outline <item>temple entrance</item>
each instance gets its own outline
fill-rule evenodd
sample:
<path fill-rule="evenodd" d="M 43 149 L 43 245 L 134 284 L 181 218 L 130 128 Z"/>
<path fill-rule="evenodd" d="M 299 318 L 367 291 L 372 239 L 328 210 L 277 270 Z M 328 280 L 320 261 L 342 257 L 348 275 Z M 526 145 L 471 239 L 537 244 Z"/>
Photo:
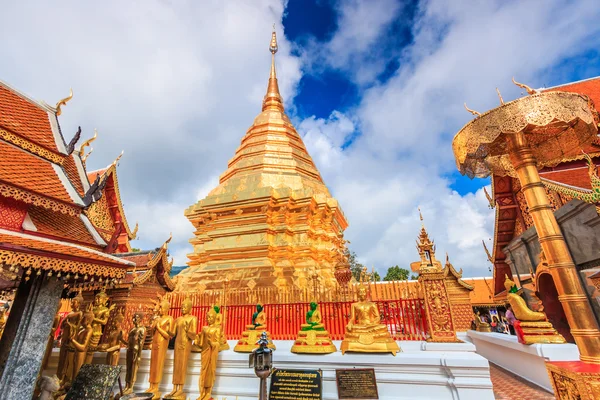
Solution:
<path fill-rule="evenodd" d="M 537 283 L 537 296 L 542 301 L 546 315 L 557 331 L 570 343 L 575 343 L 574 339 L 570 332 L 570 328 L 568 324 L 567 319 L 562 306 L 558 298 L 557 290 L 551 275 L 548 273 L 543 273 L 538 276 Z"/>

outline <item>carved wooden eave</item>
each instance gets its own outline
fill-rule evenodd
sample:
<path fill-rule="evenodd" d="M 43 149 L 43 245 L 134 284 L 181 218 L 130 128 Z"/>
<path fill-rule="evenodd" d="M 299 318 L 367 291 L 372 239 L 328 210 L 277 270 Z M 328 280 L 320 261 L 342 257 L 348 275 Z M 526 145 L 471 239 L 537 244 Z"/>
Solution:
<path fill-rule="evenodd" d="M 444 268 L 443 272 L 445 277 L 452 275 L 457 281 L 461 286 L 470 291 L 474 290 L 474 287 L 468 284 L 462 280 L 462 268 L 458 273 L 455 269 L 451 263 L 447 262 L 444 267 Z"/>

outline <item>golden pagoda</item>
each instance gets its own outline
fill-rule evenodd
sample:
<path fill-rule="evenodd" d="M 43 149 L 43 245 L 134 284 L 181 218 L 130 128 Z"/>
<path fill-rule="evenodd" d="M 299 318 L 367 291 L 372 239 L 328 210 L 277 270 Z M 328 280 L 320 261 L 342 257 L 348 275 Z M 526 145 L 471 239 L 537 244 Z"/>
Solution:
<path fill-rule="evenodd" d="M 269 49 L 272 55 L 269 81 L 261 112 L 247 131 L 226 170 L 220 177 L 219 185 L 210 192 L 207 197 L 185 210 L 185 215 L 195 227 L 195 237 L 190 240 L 195 250 L 189 255 L 188 268 L 180 273 L 177 279 L 178 290 L 194 290 L 219 289 L 227 275 L 232 289 L 253 289 L 257 287 L 277 287 L 281 289 L 294 285 L 301 286 L 307 280 L 306 271 L 317 270 L 322 288 L 335 286 L 334 268 L 344 247 L 343 232 L 348 223 L 336 199 L 331 196 L 304 144 L 285 112 L 277 81 L 275 66 L 275 54 L 278 49 L 275 30 L 273 31 Z"/>

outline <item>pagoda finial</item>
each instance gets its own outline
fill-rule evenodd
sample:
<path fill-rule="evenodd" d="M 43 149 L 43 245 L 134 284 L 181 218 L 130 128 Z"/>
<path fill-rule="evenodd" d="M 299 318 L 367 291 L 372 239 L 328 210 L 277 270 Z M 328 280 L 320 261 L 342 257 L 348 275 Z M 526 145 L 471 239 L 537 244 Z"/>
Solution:
<path fill-rule="evenodd" d="M 268 109 L 278 110 L 282 112 L 284 111 L 283 102 L 279 90 L 277 81 L 275 65 L 275 54 L 278 50 L 277 38 L 276 37 L 275 24 L 273 24 L 273 28 L 271 40 L 270 44 L 269 49 L 272 55 L 272 59 L 269 79 L 267 91 L 263 101 L 263 105 L 262 110 L 264 111 Z"/>

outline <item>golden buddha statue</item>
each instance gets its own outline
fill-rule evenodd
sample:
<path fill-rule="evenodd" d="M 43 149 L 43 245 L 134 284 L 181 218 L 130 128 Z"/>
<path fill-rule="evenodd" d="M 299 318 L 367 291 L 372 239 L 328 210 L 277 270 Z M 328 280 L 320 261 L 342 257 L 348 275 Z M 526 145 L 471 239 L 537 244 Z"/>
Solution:
<path fill-rule="evenodd" d="M 506 275 L 504 284 L 507 291 L 507 299 L 511 306 L 514 315 L 516 319 L 514 326 L 519 342 L 523 344 L 546 343 L 566 343 L 565 338 L 555 330 L 551 322 L 548 321 L 545 313 L 533 311 L 528 307 L 524 299 L 518 294 L 519 290 L 513 281 Z"/>
<path fill-rule="evenodd" d="M 86 359 L 93 334 L 93 327 L 94 313 L 89 306 L 88 309 L 83 315 L 81 323 L 77 333 L 71 339 L 67 347 L 67 354 L 65 362 L 65 375 L 63 381 L 72 382 L 77 375 L 82 365 L 86 363 Z"/>
<path fill-rule="evenodd" d="M 301 329 L 294 344 L 291 349 L 291 352 L 295 353 L 318 354 L 326 354 L 336 352 L 337 350 L 323 324 L 322 323 L 322 317 L 319 308 L 318 303 L 314 302 L 310 302 L 310 309 L 306 314 L 306 323 L 301 325 Z"/>
<path fill-rule="evenodd" d="M 110 333 L 108 334 L 105 342 L 98 347 L 98 351 L 103 351 L 107 353 L 106 360 L 106 365 L 117 366 L 119 362 L 121 344 L 127 345 L 127 341 L 123 340 L 123 332 L 120 328 L 122 323 L 123 323 L 124 317 L 120 309 L 119 311 L 112 320 Z"/>
<path fill-rule="evenodd" d="M 150 374 L 149 378 L 150 388 L 145 392 L 154 394 L 153 399 L 159 399 L 161 395 L 159 392 L 159 385 L 162 379 L 166 353 L 167 351 L 169 342 L 172 336 L 171 332 L 174 330 L 174 322 L 173 317 L 168 314 L 170 309 L 170 302 L 164 296 L 158 305 L 158 315 L 156 315 L 152 323 L 153 335 L 151 349 Z"/>
<path fill-rule="evenodd" d="M 94 314 L 94 318 L 92 324 L 93 332 L 91 341 L 88 348 L 88 353 L 85 360 L 86 365 L 92 362 L 93 355 L 97 348 L 103 333 L 103 328 L 108 321 L 110 313 L 114 308 L 114 304 L 109 308 L 108 306 L 107 308 L 108 296 L 103 289 L 95 297 L 94 302 L 94 306 L 92 310 Z"/>
<path fill-rule="evenodd" d="M 218 356 L 220 350 L 222 334 L 221 325 L 217 323 L 217 314 L 215 307 L 211 307 L 206 315 L 208 326 L 203 327 L 201 332 L 196 336 L 196 344 L 201 350 L 201 371 L 199 383 L 200 395 L 196 400 L 211 400 L 212 389 L 214 385 L 216 377 L 216 371 Z"/>
<path fill-rule="evenodd" d="M 266 332 L 269 343 L 268 347 L 275 350 L 275 346 L 269 338 L 269 333 L 267 332 L 266 319 L 266 314 L 262 305 L 259 303 L 256 307 L 256 312 L 253 313 L 252 318 L 252 323 L 246 326 L 246 330 L 242 333 L 242 337 L 238 342 L 234 348 L 234 352 L 241 352 L 248 353 L 257 348 L 258 348 L 257 342 L 263 331 Z"/>
<path fill-rule="evenodd" d="M 366 300 L 367 294 L 367 288 L 361 283 L 358 289 L 358 302 L 352 304 L 351 309 L 350 319 L 346 327 L 346 332 L 340 348 L 344 355 L 346 351 L 357 352 L 390 352 L 395 356 L 398 351 L 401 351 L 398 345 L 390 335 L 386 326 L 380 323 L 380 316 L 378 308 L 376 304 Z"/>
<path fill-rule="evenodd" d="M 72 339 L 78 331 L 83 314 L 80 308 L 83 302 L 83 298 L 80 291 L 71 301 L 71 311 L 64 319 L 61 324 L 62 333 L 61 333 L 59 357 L 57 371 L 57 376 L 59 380 L 63 380 L 65 373 L 65 362 L 69 345 Z"/>
<path fill-rule="evenodd" d="M 123 393 L 125 394 L 129 394 L 133 392 L 133 386 L 135 383 L 140 362 L 146 334 L 146 328 L 140 325 L 143 316 L 139 313 L 135 313 L 132 319 L 133 327 L 129 332 L 127 342 L 126 367 L 126 387 Z"/>
<path fill-rule="evenodd" d="M 189 356 L 191 351 L 193 341 L 196 337 L 197 325 L 197 317 L 190 315 L 192 304 L 191 298 L 186 297 L 182 304 L 182 316 L 178 317 L 174 324 L 175 332 L 170 335 L 176 337 L 175 341 L 174 354 L 173 376 L 172 380 L 173 390 L 167 395 L 162 399 L 177 400 L 185 400 L 186 396 L 183 390 L 187 374 Z"/>
<path fill-rule="evenodd" d="M 491 325 L 482 319 L 482 318 L 479 311 L 478 311 L 474 314 L 474 318 L 476 329 L 476 331 L 481 332 L 492 332 Z"/>
<path fill-rule="evenodd" d="M 220 340 L 219 338 L 220 344 L 219 352 L 220 351 L 227 350 L 231 349 L 226 339 L 225 335 L 225 331 L 223 325 L 223 315 L 220 311 L 219 307 L 215 305 L 213 308 L 216 314 L 216 320 L 215 324 L 219 326 L 221 333 Z"/>
<path fill-rule="evenodd" d="M 58 311 L 55 315 L 50 333 L 48 337 L 48 340 L 41 368 L 42 371 L 45 370 L 48 364 L 52 350 L 54 346 L 54 340 L 56 332 L 59 327 L 61 320 L 61 316 Z"/>

